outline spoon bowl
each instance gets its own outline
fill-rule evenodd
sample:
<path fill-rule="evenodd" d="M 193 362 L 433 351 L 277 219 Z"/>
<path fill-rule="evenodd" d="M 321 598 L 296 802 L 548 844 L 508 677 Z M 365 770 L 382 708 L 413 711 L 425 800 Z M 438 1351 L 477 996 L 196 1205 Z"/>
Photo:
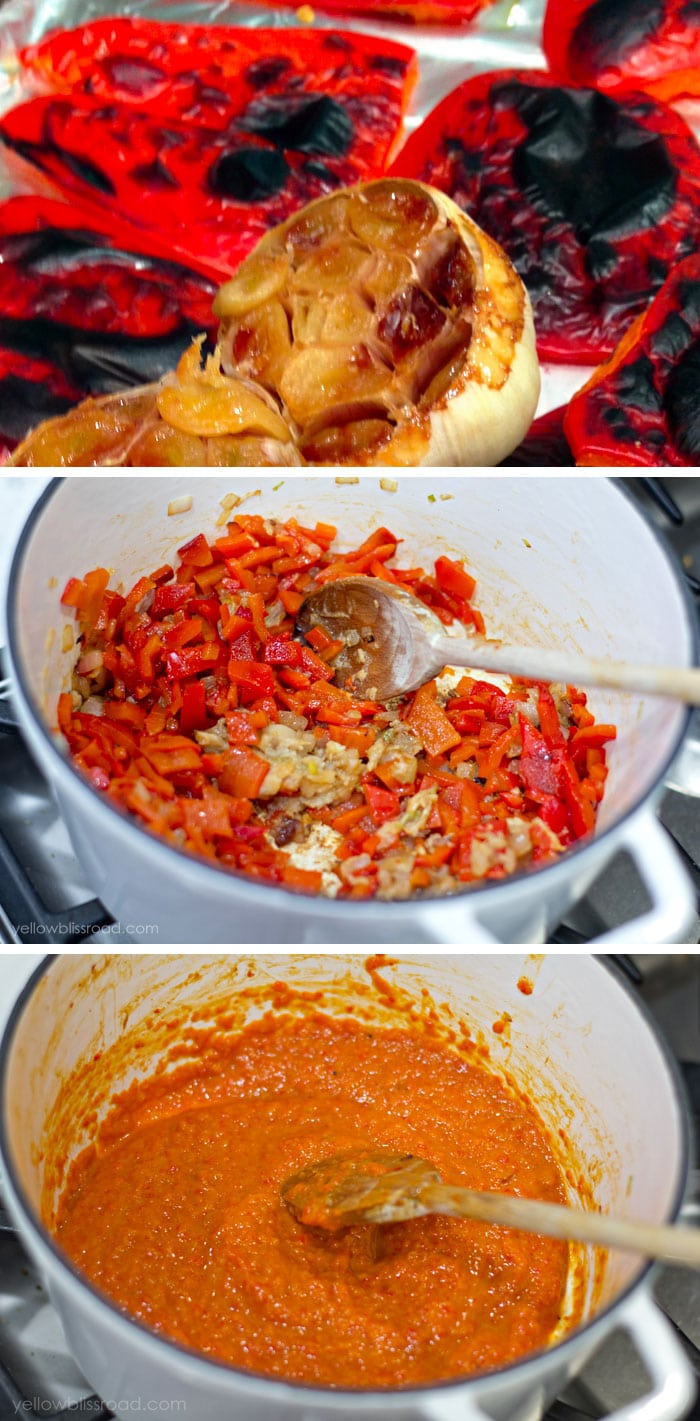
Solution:
<path fill-rule="evenodd" d="M 300 1225 L 333 1232 L 352 1225 L 396 1224 L 431 1213 L 470 1219 L 564 1239 L 633 1251 L 649 1257 L 670 1260 L 687 1267 L 700 1268 L 700 1230 L 635 1222 L 517 1196 L 444 1184 L 432 1163 L 411 1154 L 397 1154 L 376 1147 L 335 1155 L 308 1165 L 285 1180 L 279 1190 L 282 1202 Z"/>
<path fill-rule="evenodd" d="M 362 699 L 386 701 L 419 689 L 449 665 L 525 678 L 538 682 L 607 687 L 673 697 L 700 706 L 700 670 L 651 665 L 640 666 L 594 658 L 562 648 L 515 646 L 486 638 L 457 624 L 455 635 L 445 635 L 443 624 L 433 611 L 405 589 L 376 578 L 359 575 L 335 580 L 309 593 L 296 615 L 296 629 L 304 636 L 315 626 L 323 626 L 343 647 L 334 660 L 336 684 Z"/>
<path fill-rule="evenodd" d="M 356 576 L 336 580 L 309 594 L 300 608 L 296 621 L 297 629 L 305 634 L 315 625 L 323 625 L 335 639 L 343 642 L 343 649 L 335 660 L 336 682 L 354 695 L 371 700 L 384 701 L 419 688 L 435 673 L 435 639 L 446 640 L 442 622 L 429 608 L 403 589 L 370 577 Z"/>

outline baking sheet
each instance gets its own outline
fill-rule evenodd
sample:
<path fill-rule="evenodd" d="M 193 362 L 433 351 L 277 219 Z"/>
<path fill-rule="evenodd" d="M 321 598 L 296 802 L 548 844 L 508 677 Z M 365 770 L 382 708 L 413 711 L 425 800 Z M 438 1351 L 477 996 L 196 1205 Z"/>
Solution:
<path fill-rule="evenodd" d="M 471 26 L 455 27 L 402 25 L 359 17 L 326 17 L 317 12 L 307 28 L 347 29 L 387 37 L 415 48 L 419 56 L 420 76 L 405 122 L 407 134 L 458 84 L 477 73 L 504 68 L 541 69 L 546 67 L 540 40 L 546 0 L 501 0 L 481 11 Z M 36 93 L 20 73 L 16 50 L 58 28 L 72 28 L 114 14 L 171 22 L 281 28 L 299 27 L 300 21 L 293 10 L 282 11 L 228 3 L 224 0 L 141 0 L 119 4 L 108 0 L 40 0 L 35 5 L 24 0 L 7 0 L 0 9 L 0 114 Z M 566 403 L 590 376 L 591 366 L 552 364 L 541 364 L 542 385 L 537 416 Z M 0 151 L 0 199 L 12 193 L 42 191 L 41 177 L 23 183 L 8 167 Z M 55 187 L 45 184 L 43 190 L 55 196 Z"/>

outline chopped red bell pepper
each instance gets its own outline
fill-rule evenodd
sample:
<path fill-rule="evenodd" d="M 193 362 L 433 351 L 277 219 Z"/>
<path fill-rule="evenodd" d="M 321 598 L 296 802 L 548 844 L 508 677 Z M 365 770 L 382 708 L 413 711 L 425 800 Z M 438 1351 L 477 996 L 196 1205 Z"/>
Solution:
<path fill-rule="evenodd" d="M 210 566 L 213 561 L 213 554 L 205 537 L 201 532 L 178 550 L 178 556 L 187 564 L 198 569 Z"/>
<path fill-rule="evenodd" d="M 582 786 L 573 764 L 570 759 L 563 757 L 561 764 L 561 780 L 563 796 L 567 804 L 572 832 L 576 838 L 581 838 L 592 832 L 595 824 L 595 811 L 593 805 L 582 791 Z"/>
<path fill-rule="evenodd" d="M 303 869 L 289 862 L 282 870 L 282 878 L 286 886 L 304 892 L 318 894 L 322 884 L 322 874 L 320 870 Z"/>
<path fill-rule="evenodd" d="M 424 749 L 430 756 L 441 755 L 461 742 L 461 736 L 451 723 L 442 707 L 437 703 L 435 681 L 422 687 L 416 693 L 410 710 L 406 718 L 406 722 L 411 731 L 416 735 Z"/>
<path fill-rule="evenodd" d="M 363 784 L 363 791 L 373 818 L 377 824 L 396 818 L 400 814 L 401 804 L 398 794 L 366 780 Z"/>
<path fill-rule="evenodd" d="M 109 579 L 109 572 L 105 569 L 96 569 L 86 574 L 82 581 L 74 578 L 69 579 L 61 599 L 63 605 L 76 607 L 82 635 L 89 635 L 97 623 Z"/>
<path fill-rule="evenodd" d="M 302 649 L 299 643 L 288 636 L 270 636 L 264 647 L 264 660 L 271 665 L 277 665 L 297 667 L 302 665 Z"/>
<path fill-rule="evenodd" d="M 436 579 L 440 588 L 461 598 L 469 603 L 474 593 L 476 585 L 476 580 L 466 572 L 462 564 L 444 556 L 436 558 L 435 567 Z"/>
<path fill-rule="evenodd" d="M 254 662 L 259 647 L 259 643 L 251 626 L 246 624 L 244 629 L 230 641 L 229 648 L 232 659 L 239 662 Z"/>
<path fill-rule="evenodd" d="M 182 808 L 185 828 L 191 834 L 199 830 L 205 838 L 227 836 L 231 833 L 231 822 L 228 797 L 222 794 L 183 801 Z"/>
<path fill-rule="evenodd" d="M 188 735 L 194 731 L 205 729 L 208 723 L 206 704 L 206 690 L 203 681 L 196 681 L 186 685 L 182 691 L 182 706 L 180 712 L 179 724 L 183 734 Z"/>
<path fill-rule="evenodd" d="M 573 747 L 581 747 L 587 749 L 595 748 L 599 749 L 610 741 L 616 739 L 617 733 L 616 727 L 611 724 L 594 724 L 579 729 L 574 732 L 571 742 Z"/>
<path fill-rule="evenodd" d="M 166 673 L 169 680 L 178 680 L 205 672 L 210 672 L 220 659 L 220 648 L 214 643 L 208 643 L 198 647 L 185 647 L 180 650 L 167 653 L 166 658 Z"/>
<path fill-rule="evenodd" d="M 256 714 L 247 710 L 235 710 L 227 713 L 225 718 L 229 745 L 257 745 L 258 737 L 258 726 L 256 722 Z M 267 717 L 263 717 L 263 724 L 267 722 Z"/>
<path fill-rule="evenodd" d="M 162 774 L 167 776 L 179 772 L 200 769 L 200 751 L 186 736 L 161 734 L 151 737 L 141 745 L 141 752 L 154 766 Z"/>
<path fill-rule="evenodd" d="M 563 745 L 566 738 L 562 729 L 554 700 L 550 690 L 543 686 L 539 688 L 538 699 L 538 714 L 541 733 L 551 746 Z"/>
<path fill-rule="evenodd" d="M 228 661 L 228 675 L 231 682 L 237 687 L 242 699 L 246 701 L 252 701 L 261 696 L 274 695 L 275 687 L 274 675 L 271 668 L 254 660 L 239 660 L 233 659 Z"/>
<path fill-rule="evenodd" d="M 531 684 L 516 680 L 507 694 L 487 680 L 461 676 L 457 693 L 443 705 L 434 681 L 401 702 L 398 716 L 335 685 L 326 659 L 336 649 L 334 639 L 322 631 L 312 647 L 294 641 L 291 614 L 280 618 L 281 582 L 273 567 L 303 546 L 305 567 L 282 574 L 289 592 L 302 597 L 338 560 L 330 549 L 332 529 L 315 541 L 292 519 L 277 528 L 257 516 L 242 516 L 231 523 L 222 549 L 199 534 L 181 547 L 179 563 L 138 579 L 123 595 L 109 589 L 105 568 L 68 581 L 61 598 L 83 627 L 74 693 L 60 696 L 57 721 L 77 764 L 94 786 L 167 840 L 255 879 L 313 891 L 327 891 L 322 871 L 298 868 L 285 844 L 321 824 L 334 830 L 332 890 L 348 898 L 373 896 L 399 881 L 409 893 L 443 893 L 478 878 L 496 880 L 506 874 L 511 833 L 518 837 L 517 863 L 542 864 L 593 828 L 607 773 L 605 747 L 615 727 L 595 724 L 583 693 L 570 686 L 559 712 L 548 686 L 537 686 L 539 730 L 520 711 Z M 397 569 L 396 579 L 451 621 L 462 606 L 472 615 L 473 584 L 458 562 L 440 558 L 433 574 L 421 569 Z M 249 589 L 224 576 L 201 597 L 198 580 L 227 567 L 222 559 L 242 535 L 264 554 Z M 397 546 L 395 537 L 381 528 L 341 561 L 356 570 L 368 558 Z M 88 696 L 91 680 L 103 714 L 74 710 L 73 699 Z M 291 821 L 285 823 L 284 796 L 290 796 Z"/>
<path fill-rule="evenodd" d="M 172 584 L 157 586 L 151 608 L 151 615 L 155 618 L 168 614 L 190 603 L 195 593 L 195 587 L 193 583 Z"/>
<path fill-rule="evenodd" d="M 254 800 L 257 796 L 270 768 L 268 762 L 256 752 L 245 747 L 236 746 L 231 748 L 225 755 L 225 762 L 218 775 L 219 787 L 226 793 L 238 798 Z"/>
<path fill-rule="evenodd" d="M 568 816 L 566 806 L 556 795 L 543 794 L 538 799 L 538 816 L 559 838 L 568 828 Z"/>
<path fill-rule="evenodd" d="M 525 717 L 521 716 L 520 721 L 522 748 L 520 759 L 519 771 L 527 791 L 547 795 L 561 796 L 561 766 L 565 757 L 561 750 L 548 744 L 544 737 Z"/>

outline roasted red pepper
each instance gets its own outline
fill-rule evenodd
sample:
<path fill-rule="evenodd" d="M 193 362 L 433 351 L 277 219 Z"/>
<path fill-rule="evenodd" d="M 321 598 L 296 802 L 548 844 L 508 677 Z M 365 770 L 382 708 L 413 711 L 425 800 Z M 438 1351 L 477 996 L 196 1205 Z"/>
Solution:
<path fill-rule="evenodd" d="M 136 229 L 116 222 L 111 232 L 78 206 L 45 199 L 19 196 L 0 204 L 0 432 L 8 443 L 21 439 L 39 420 L 60 413 L 88 395 L 98 395 L 158 378 L 170 369 L 198 333 L 217 329 L 211 308 L 216 285 L 205 276 L 174 261 L 167 246 L 155 243 Z"/>
<path fill-rule="evenodd" d="M 575 460 L 564 432 L 564 419 L 567 407 L 563 406 L 549 411 L 535 420 L 522 443 L 501 463 L 502 467 L 524 466 L 529 467 L 555 466 L 560 467 L 575 466 Z"/>
<path fill-rule="evenodd" d="M 700 242 L 700 148 L 686 123 L 669 108 L 641 94 L 617 99 L 589 89 L 566 88 L 544 73 L 503 71 L 476 76 L 453 91 L 409 138 L 394 164 L 395 173 L 429 182 L 450 195 L 505 248 L 527 286 L 532 300 L 540 354 L 550 360 L 590 364 L 611 353 L 630 321 L 643 310 L 678 261 L 696 250 Z"/>
<path fill-rule="evenodd" d="M 451 723 L 442 707 L 437 703 L 435 682 L 433 681 L 420 688 L 416 693 L 407 716 L 407 724 L 429 756 L 441 755 L 461 742 L 461 736 Z"/>
<path fill-rule="evenodd" d="M 244 113 L 252 102 L 267 96 L 282 98 L 292 93 L 321 91 L 352 102 L 363 97 L 370 84 L 375 98 L 391 98 L 394 115 L 401 115 L 417 77 L 417 59 L 412 48 L 392 41 L 355 33 L 320 30 L 172 24 L 143 19 L 113 17 L 55 33 L 21 51 L 20 59 L 44 87 L 66 93 L 80 92 L 110 103 L 121 102 L 209 127 L 224 127 Z M 396 135 L 396 116 L 389 132 L 359 135 L 364 143 L 393 142 Z"/>
<path fill-rule="evenodd" d="M 206 705 L 206 689 L 203 681 L 197 680 L 189 683 L 183 688 L 182 697 L 182 706 L 180 712 L 180 730 L 187 736 L 196 730 L 203 730 L 208 724 Z"/>
<path fill-rule="evenodd" d="M 165 236 L 174 250 L 212 262 L 226 275 L 265 231 L 316 196 L 382 173 L 399 134 L 402 115 L 417 72 L 414 51 L 395 43 L 332 31 L 264 30 L 168 25 L 116 19 L 58 35 L 24 51 L 24 61 L 61 95 L 35 99 L 3 116 L 0 137 L 7 146 L 94 210 L 119 215 Z"/>
<path fill-rule="evenodd" d="M 363 791 L 373 818 L 378 825 L 398 816 L 401 810 L 400 800 L 398 794 L 371 782 L 363 784 Z"/>
<path fill-rule="evenodd" d="M 549 68 L 559 82 L 595 87 L 609 94 L 641 90 L 663 100 L 700 95 L 700 7 L 692 0 L 548 0 L 543 29 L 543 45 Z"/>
<path fill-rule="evenodd" d="M 474 578 L 466 572 L 462 564 L 445 556 L 441 556 L 436 560 L 435 569 L 438 584 L 442 590 L 464 600 L 469 602 L 474 594 L 476 583 Z"/>
<path fill-rule="evenodd" d="M 80 390 L 50 358 L 30 355 L 26 350 L 13 349 L 2 343 L 0 350 L 0 454 L 9 453 L 40 421 L 63 414 L 89 392 Z M 0 315 L 0 340 L 2 340 L 4 323 Z"/>
<path fill-rule="evenodd" d="M 528 792 L 536 797 L 542 795 L 563 798 L 562 772 L 562 764 L 565 754 L 558 746 L 554 746 L 522 715 L 520 721 L 522 750 L 520 758 L 519 771 Z"/>
<path fill-rule="evenodd" d="M 624 466 L 700 466 L 700 255 L 685 259 L 666 282 L 646 312 L 633 323 L 610 361 L 599 368 L 571 401 L 565 420 L 565 432 L 579 465 Z"/>
<path fill-rule="evenodd" d="M 481 10 L 493 2 L 493 0 L 360 0 L 360 4 L 352 0 L 324 0 L 317 9 L 332 14 L 344 14 L 350 16 L 364 15 L 370 17 L 382 17 L 400 22 L 405 21 L 417 24 L 440 24 L 454 26 L 466 24 L 472 21 Z M 277 0 L 282 4 L 298 10 L 298 0 Z M 257 4 L 257 0 L 248 0 L 248 2 Z"/>

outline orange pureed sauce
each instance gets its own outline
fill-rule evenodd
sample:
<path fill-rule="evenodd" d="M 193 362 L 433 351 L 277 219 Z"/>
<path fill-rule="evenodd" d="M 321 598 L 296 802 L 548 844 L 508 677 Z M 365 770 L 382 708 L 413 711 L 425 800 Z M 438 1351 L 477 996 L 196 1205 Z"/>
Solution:
<path fill-rule="evenodd" d="M 442 1044 L 405 1029 L 373 1029 L 358 1022 L 313 1014 L 304 1019 L 268 1017 L 240 1033 L 224 1070 L 200 1075 L 167 1095 L 161 1078 L 118 1106 L 101 1143 L 78 1162 L 62 1199 L 57 1234 L 66 1252 L 100 1289 L 146 1325 L 213 1357 L 265 1375 L 336 1387 L 403 1387 L 501 1366 L 547 1344 L 563 1310 L 569 1245 L 477 1223 L 434 1217 L 384 1227 L 379 1258 L 369 1227 L 352 1227 L 332 1236 L 299 1226 L 279 1201 L 279 1183 L 306 1163 L 334 1153 L 370 1145 L 419 1154 L 437 1165 L 445 1181 L 564 1202 L 563 1182 L 541 1122 L 531 1106 L 484 1068 Z"/>

